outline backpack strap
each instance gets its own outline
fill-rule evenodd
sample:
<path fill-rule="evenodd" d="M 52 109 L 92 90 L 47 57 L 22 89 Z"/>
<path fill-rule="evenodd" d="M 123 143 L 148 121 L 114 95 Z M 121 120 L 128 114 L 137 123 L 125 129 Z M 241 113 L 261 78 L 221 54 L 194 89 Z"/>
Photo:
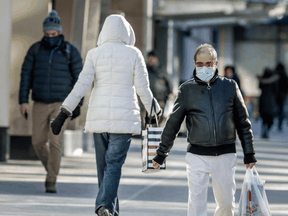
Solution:
<path fill-rule="evenodd" d="M 30 79 L 30 88 L 32 88 L 33 84 L 34 72 L 36 61 L 36 57 L 39 51 L 41 44 L 41 42 L 37 42 L 35 45 L 34 51 L 33 54 L 33 68 L 32 73 Z"/>
<path fill-rule="evenodd" d="M 35 60 L 37 55 L 39 51 L 39 49 L 41 45 L 40 41 L 39 43 L 38 41 L 35 46 L 33 55 L 34 59 L 34 67 L 35 65 Z"/>
<path fill-rule="evenodd" d="M 65 51 L 67 56 L 67 60 L 70 73 L 72 74 L 72 70 L 71 67 L 72 69 L 71 64 L 71 44 L 70 46 L 69 42 L 65 41 Z"/>
<path fill-rule="evenodd" d="M 65 51 L 67 55 L 68 64 L 70 65 L 71 61 L 71 47 L 69 43 L 67 42 L 65 42 L 66 49 L 65 50 Z"/>

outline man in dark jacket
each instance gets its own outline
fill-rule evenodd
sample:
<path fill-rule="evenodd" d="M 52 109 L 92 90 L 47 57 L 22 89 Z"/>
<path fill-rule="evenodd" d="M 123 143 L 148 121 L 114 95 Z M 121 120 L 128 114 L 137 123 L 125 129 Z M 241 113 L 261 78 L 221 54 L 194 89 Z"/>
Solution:
<path fill-rule="evenodd" d="M 269 138 L 269 132 L 272 126 L 274 121 L 274 117 L 276 113 L 276 108 L 277 102 L 276 104 L 277 92 L 277 88 L 278 80 L 274 80 L 273 82 L 264 84 L 266 83 L 261 82 L 261 80 L 266 80 L 266 81 L 270 79 L 274 76 L 274 72 L 270 69 L 266 67 L 262 76 L 259 80 L 260 81 L 259 86 L 261 90 L 261 94 L 259 100 L 259 112 L 262 119 L 262 130 L 261 137 L 264 138 Z"/>
<path fill-rule="evenodd" d="M 161 136 L 161 142 L 153 161 L 153 168 L 158 169 L 168 155 L 171 149 L 184 117 L 186 117 L 186 123 L 188 131 L 188 145 L 186 157 L 189 192 L 189 199 L 188 216 L 207 215 L 207 191 L 209 183 L 209 174 L 211 174 L 213 190 L 217 206 L 214 216 L 230 216 L 234 215 L 234 196 L 236 188 L 235 181 L 235 173 L 237 161 L 236 148 L 235 144 L 236 138 L 236 129 L 240 139 L 244 154 L 244 162 L 247 168 L 252 168 L 256 162 L 251 125 L 245 105 L 236 81 L 218 76 L 217 63 L 218 65 L 217 54 L 214 48 L 210 44 L 205 44 L 198 47 L 194 56 L 195 67 L 194 74 L 194 78 L 186 82 L 180 86 L 177 98 L 174 104 L 173 111 L 167 121 Z"/>
<path fill-rule="evenodd" d="M 278 64 L 275 70 L 275 73 L 279 75 L 278 87 L 278 91 L 276 101 L 278 109 L 277 117 L 278 119 L 278 131 L 281 132 L 283 131 L 283 126 L 282 128 L 283 121 L 285 117 L 284 109 L 286 96 L 287 96 L 288 88 L 288 79 L 284 65 L 282 63 L 278 63 Z"/>
<path fill-rule="evenodd" d="M 32 90 L 32 100 L 34 101 L 32 115 L 33 126 L 32 129 L 32 143 L 37 154 L 46 169 L 47 173 L 45 184 L 46 192 L 51 193 L 56 193 L 55 185 L 57 176 L 59 172 L 62 148 L 63 130 L 64 132 L 67 122 L 59 136 L 53 135 L 49 126 L 49 121 L 56 117 L 59 112 L 59 108 L 74 86 L 82 69 L 82 59 L 78 50 L 71 44 L 65 41 L 63 35 L 61 34 L 62 30 L 61 23 L 57 13 L 54 9 L 43 22 L 43 28 L 44 36 L 40 42 L 35 43 L 30 47 L 26 56 L 22 67 L 20 88 L 19 95 L 19 101 L 21 114 L 27 119 L 28 115 L 30 114 L 28 101 L 30 90 Z M 80 115 L 80 106 L 83 100 L 75 110 L 71 119 L 73 119 Z M 49 139 L 49 147 L 45 144 Z"/>
<path fill-rule="evenodd" d="M 166 72 L 162 71 L 159 65 L 159 60 L 154 51 L 150 51 L 148 54 L 146 64 L 147 64 L 147 68 L 149 79 L 150 87 L 152 92 L 154 96 L 158 102 L 163 112 L 168 98 L 172 100 L 174 96 L 173 94 L 171 81 L 170 80 Z M 159 121 L 159 125 L 166 120 L 163 115 L 162 115 Z"/>

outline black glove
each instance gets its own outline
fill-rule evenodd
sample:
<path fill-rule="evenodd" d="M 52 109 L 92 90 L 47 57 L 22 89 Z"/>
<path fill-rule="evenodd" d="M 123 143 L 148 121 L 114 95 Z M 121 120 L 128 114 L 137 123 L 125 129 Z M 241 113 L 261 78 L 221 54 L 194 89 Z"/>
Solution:
<path fill-rule="evenodd" d="M 151 122 L 152 126 L 154 124 L 156 124 L 156 122 L 159 122 L 160 119 L 162 115 L 162 110 L 160 110 L 157 114 L 157 121 L 156 120 L 155 115 L 154 115 L 150 117 L 149 116 L 147 112 L 146 113 L 145 120 L 146 124 L 149 124 L 151 118 Z"/>
<path fill-rule="evenodd" d="M 72 115 L 71 120 L 72 120 L 76 118 L 81 114 L 80 110 L 80 106 L 77 106 L 73 112 L 72 111 Z"/>
<path fill-rule="evenodd" d="M 58 135 L 60 132 L 63 125 L 65 121 L 69 116 L 68 111 L 63 108 L 62 107 L 60 112 L 55 119 L 52 119 L 51 124 L 51 128 L 54 135 Z"/>

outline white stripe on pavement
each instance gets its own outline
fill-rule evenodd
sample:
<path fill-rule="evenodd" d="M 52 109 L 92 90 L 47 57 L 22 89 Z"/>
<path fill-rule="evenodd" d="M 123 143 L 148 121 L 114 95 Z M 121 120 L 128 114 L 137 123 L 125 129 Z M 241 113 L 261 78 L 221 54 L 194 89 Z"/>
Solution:
<path fill-rule="evenodd" d="M 120 202 L 120 205 L 122 205 L 127 202 L 134 199 L 142 193 L 159 184 L 163 181 L 165 180 L 165 181 L 170 178 L 176 175 L 177 173 L 178 175 L 178 171 L 175 171 L 171 173 L 168 177 L 164 178 L 161 179 L 156 181 L 152 184 L 148 185 L 137 192 L 135 193 L 127 199 Z"/>

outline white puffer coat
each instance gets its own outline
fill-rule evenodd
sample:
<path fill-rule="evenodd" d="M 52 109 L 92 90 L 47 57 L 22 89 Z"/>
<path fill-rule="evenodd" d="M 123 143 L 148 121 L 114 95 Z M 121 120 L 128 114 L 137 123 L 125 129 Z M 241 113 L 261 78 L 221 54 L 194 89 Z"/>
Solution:
<path fill-rule="evenodd" d="M 86 118 L 85 132 L 104 133 L 102 132 L 115 133 L 124 133 L 141 134 L 141 125 L 140 110 L 136 94 L 138 94 L 148 113 L 150 112 L 153 95 L 149 87 L 148 75 L 144 59 L 140 50 L 134 47 L 135 41 L 135 37 L 133 29 L 123 16 L 119 15 L 110 15 L 105 21 L 97 43 L 98 47 L 90 50 L 87 54 L 83 69 L 79 76 L 78 80 L 73 89 L 63 103 L 62 106 L 71 112 L 75 109 L 81 98 L 88 92 L 94 80 L 94 85 L 89 102 L 88 110 Z M 160 110 L 159 104 L 156 102 L 156 112 L 158 113 Z"/>

